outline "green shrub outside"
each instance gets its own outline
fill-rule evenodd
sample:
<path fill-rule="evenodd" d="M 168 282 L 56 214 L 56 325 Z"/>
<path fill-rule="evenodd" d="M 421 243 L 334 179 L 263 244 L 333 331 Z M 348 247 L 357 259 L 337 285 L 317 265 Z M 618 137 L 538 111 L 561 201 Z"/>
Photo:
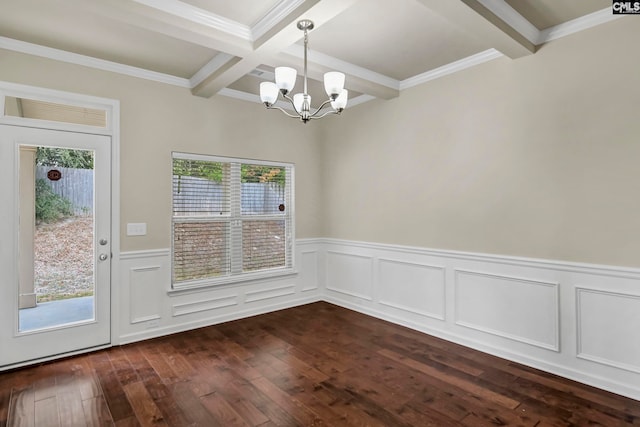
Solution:
<path fill-rule="evenodd" d="M 73 207 L 70 201 L 54 193 L 52 187 L 43 179 L 37 179 L 35 188 L 36 192 L 35 203 L 36 217 L 36 221 L 39 222 L 51 223 L 73 215 Z"/>

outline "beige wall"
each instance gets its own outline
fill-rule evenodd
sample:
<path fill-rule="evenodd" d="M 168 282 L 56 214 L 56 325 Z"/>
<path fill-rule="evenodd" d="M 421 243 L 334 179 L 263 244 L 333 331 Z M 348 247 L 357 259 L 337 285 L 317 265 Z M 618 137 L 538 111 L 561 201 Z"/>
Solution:
<path fill-rule="evenodd" d="M 320 181 L 319 146 L 314 135 L 315 122 L 305 126 L 274 111 L 265 111 L 263 106 L 219 96 L 207 99 L 194 96 L 186 89 L 0 50 L 0 80 L 121 100 L 121 247 L 122 251 L 170 248 L 171 182 L 171 151 L 179 151 L 289 162 L 296 164 L 296 231 L 299 238 L 320 237 L 321 227 L 318 198 Z M 125 231 L 127 222 L 147 222 L 148 236 L 127 237 Z"/>
<path fill-rule="evenodd" d="M 342 117 L 332 117 L 305 125 L 253 104 L 219 96 L 209 99 L 194 97 L 185 89 L 0 50 L 0 80 L 119 99 L 121 104 L 122 251 L 163 248 L 170 246 L 170 154 L 172 150 L 292 162 L 296 163 L 297 237 L 328 237 L 446 249 L 640 267 L 640 166 L 640 123 L 638 119 L 640 60 L 629 40 L 640 39 L 640 20 L 629 17 L 549 43 L 532 56 L 514 61 L 502 58 L 402 92 L 398 100 L 376 101 L 346 111 Z M 125 237 L 126 222 L 147 222 L 148 236 Z"/>
<path fill-rule="evenodd" d="M 502 58 L 403 92 L 399 98 L 388 102 L 378 101 L 347 111 L 340 120 L 325 123 L 323 143 L 325 233 L 327 237 L 455 250 L 640 267 L 640 83 L 640 57 L 631 40 L 640 40 L 640 20 L 631 17 L 610 23 L 549 43 L 534 55 L 514 61 Z"/>

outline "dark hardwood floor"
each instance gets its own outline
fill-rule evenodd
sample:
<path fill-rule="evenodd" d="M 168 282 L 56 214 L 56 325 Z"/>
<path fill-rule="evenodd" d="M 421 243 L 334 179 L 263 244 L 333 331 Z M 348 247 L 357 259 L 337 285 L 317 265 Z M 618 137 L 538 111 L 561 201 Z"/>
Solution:
<path fill-rule="evenodd" d="M 488 355 L 326 303 L 316 303 L 295 308 L 106 350 L 0 374 L 0 426 L 164 425 L 169 426 L 459 426 L 599 426 L 640 425 L 640 402 L 622 397 Z"/>

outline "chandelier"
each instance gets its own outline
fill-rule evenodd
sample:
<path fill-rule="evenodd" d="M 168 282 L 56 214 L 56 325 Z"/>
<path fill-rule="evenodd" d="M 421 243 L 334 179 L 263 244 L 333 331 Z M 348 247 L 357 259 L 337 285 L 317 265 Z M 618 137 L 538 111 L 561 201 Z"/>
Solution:
<path fill-rule="evenodd" d="M 304 124 L 313 119 L 319 119 L 330 114 L 340 114 L 346 107 L 348 96 L 348 90 L 344 89 L 345 74 L 338 72 L 328 72 L 324 74 L 324 88 L 329 98 L 312 112 L 311 103 L 311 97 L 307 92 L 307 66 L 308 32 L 314 28 L 314 22 L 305 19 L 297 22 L 297 28 L 304 32 L 304 69 L 303 92 L 290 96 L 289 95 L 295 85 L 297 72 L 294 68 L 286 67 L 275 67 L 275 82 L 261 82 L 260 87 L 260 97 L 267 109 L 276 109 L 293 118 L 299 118 Z M 291 103 L 295 113 L 294 115 L 275 105 L 279 94 Z M 332 109 L 322 112 L 329 103 Z"/>

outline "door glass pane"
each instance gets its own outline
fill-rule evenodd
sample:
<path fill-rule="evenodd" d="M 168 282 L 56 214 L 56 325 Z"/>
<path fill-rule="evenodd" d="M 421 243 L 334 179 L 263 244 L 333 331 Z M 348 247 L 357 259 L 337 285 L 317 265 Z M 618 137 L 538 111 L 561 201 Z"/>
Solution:
<path fill-rule="evenodd" d="M 95 320 L 94 291 L 94 152 L 90 150 L 44 147 L 20 146 L 19 179 L 20 208 L 19 249 L 19 331 L 23 332 Z"/>

